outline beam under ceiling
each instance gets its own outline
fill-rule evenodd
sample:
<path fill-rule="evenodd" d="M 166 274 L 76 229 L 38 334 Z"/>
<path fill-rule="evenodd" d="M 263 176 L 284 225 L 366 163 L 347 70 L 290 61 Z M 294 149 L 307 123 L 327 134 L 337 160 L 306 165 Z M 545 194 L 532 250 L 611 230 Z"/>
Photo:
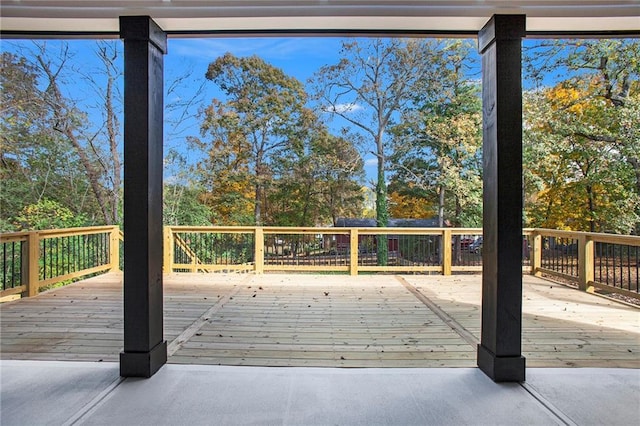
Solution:
<path fill-rule="evenodd" d="M 135 15 L 151 16 L 169 35 L 180 36 L 196 35 L 206 32 L 260 32 L 281 31 L 305 33 L 316 31 L 358 32 L 390 30 L 412 32 L 426 31 L 434 33 L 477 33 L 493 14 L 526 14 L 529 33 L 557 33 L 640 32 L 640 0 L 541 0 L 534 1 L 456 0 L 249 0 L 204 1 L 200 0 L 82 0 L 3 0 L 0 6 L 0 30 L 5 34 L 16 32 L 118 34 L 118 16 Z"/>

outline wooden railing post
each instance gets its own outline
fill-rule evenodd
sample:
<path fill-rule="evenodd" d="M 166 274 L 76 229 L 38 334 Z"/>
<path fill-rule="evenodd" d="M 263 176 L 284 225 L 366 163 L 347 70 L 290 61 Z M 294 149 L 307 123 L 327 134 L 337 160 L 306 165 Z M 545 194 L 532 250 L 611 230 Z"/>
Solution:
<path fill-rule="evenodd" d="M 26 250 L 23 251 L 23 256 L 22 260 L 23 266 L 23 276 L 25 280 L 25 284 L 27 289 L 27 296 L 32 297 L 37 295 L 39 291 L 39 256 L 40 252 L 39 243 L 39 235 L 38 231 L 28 232 L 28 237 L 26 243 Z"/>
<path fill-rule="evenodd" d="M 109 253 L 110 267 L 110 272 L 116 272 L 120 271 L 120 267 L 119 263 L 120 257 L 120 230 L 118 226 L 114 226 L 110 233 L 110 249 Z"/>
<path fill-rule="evenodd" d="M 350 230 L 350 265 L 349 270 L 351 276 L 358 276 L 358 265 L 359 243 L 359 234 L 358 229 L 355 228 Z M 386 244 L 386 238 L 385 241 Z"/>
<path fill-rule="evenodd" d="M 170 226 L 165 226 L 163 229 L 164 236 L 163 263 L 163 269 L 164 273 L 172 273 L 173 271 L 174 245 L 173 234 L 172 230 Z"/>
<path fill-rule="evenodd" d="M 591 237 L 585 234 L 578 235 L 578 259 L 579 289 L 585 291 L 590 292 L 594 291 L 593 283 L 594 279 L 594 243 Z"/>
<path fill-rule="evenodd" d="M 442 237 L 443 244 L 442 269 L 443 275 L 451 275 L 452 268 L 452 234 L 451 229 L 443 229 L 443 239 Z"/>
<path fill-rule="evenodd" d="M 254 269 L 256 274 L 264 274 L 264 229 L 261 227 L 256 227 L 254 235 Z"/>
<path fill-rule="evenodd" d="M 542 235 L 538 231 L 534 230 L 532 233 L 532 248 L 530 256 L 531 270 L 531 274 L 537 276 L 541 276 L 541 272 L 538 270 L 541 268 L 542 254 Z"/>

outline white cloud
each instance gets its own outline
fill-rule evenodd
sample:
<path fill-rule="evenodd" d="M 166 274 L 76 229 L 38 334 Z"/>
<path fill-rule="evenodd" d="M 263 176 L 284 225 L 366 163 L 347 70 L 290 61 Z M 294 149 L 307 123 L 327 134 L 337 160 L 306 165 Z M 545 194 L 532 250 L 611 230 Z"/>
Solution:
<path fill-rule="evenodd" d="M 373 157 L 375 158 L 369 158 L 365 159 L 365 167 L 370 167 L 377 166 L 377 162 L 378 162 L 377 158 Z"/>
<path fill-rule="evenodd" d="M 348 113 L 352 113 L 363 109 L 363 107 L 355 103 L 347 103 L 345 104 L 337 104 L 333 106 L 329 106 L 324 108 L 325 112 Z"/>

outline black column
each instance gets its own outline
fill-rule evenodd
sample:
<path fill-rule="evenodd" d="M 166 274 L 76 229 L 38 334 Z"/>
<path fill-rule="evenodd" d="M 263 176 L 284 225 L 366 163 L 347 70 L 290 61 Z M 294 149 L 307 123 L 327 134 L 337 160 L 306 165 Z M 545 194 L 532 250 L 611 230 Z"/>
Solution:
<path fill-rule="evenodd" d="M 163 259 L 162 206 L 163 126 L 163 56 L 166 52 L 166 35 L 151 18 L 143 16 L 120 17 L 120 35 L 124 42 L 124 231 L 124 350 L 120 355 L 120 375 L 127 377 L 150 377 L 167 361 L 167 344 L 163 337 L 163 287 L 162 264 Z"/>
<path fill-rule="evenodd" d="M 482 319 L 481 342 L 478 346 L 477 362 L 480 369 L 495 381 L 521 382 L 525 380 L 525 359 L 521 354 L 522 311 L 522 108 L 521 59 L 521 45 L 525 32 L 525 15 L 494 15 L 479 33 L 479 49 L 482 56 L 483 118 L 483 229 L 484 234 L 483 253 Z"/>

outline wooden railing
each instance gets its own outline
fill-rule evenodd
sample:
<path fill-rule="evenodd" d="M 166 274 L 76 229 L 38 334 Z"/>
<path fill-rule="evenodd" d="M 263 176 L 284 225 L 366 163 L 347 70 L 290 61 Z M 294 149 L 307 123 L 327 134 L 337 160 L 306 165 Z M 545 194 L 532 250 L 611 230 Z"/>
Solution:
<path fill-rule="evenodd" d="M 482 234 L 481 228 L 352 228 L 234 227 L 201 227 L 173 226 L 164 229 L 164 270 L 168 273 L 195 272 L 245 271 L 259 274 L 272 271 L 295 272 L 304 271 L 348 273 L 352 276 L 362 272 L 433 273 L 447 275 L 458 272 L 477 272 L 482 270 L 482 246 L 474 243 Z M 34 296 L 44 286 L 102 272 L 120 270 L 122 263 L 122 233 L 118 227 L 108 226 L 0 234 L 0 249 L 1 297 L 16 294 Z M 539 275 L 549 275 L 573 282 L 581 289 L 591 291 L 599 288 L 639 297 L 640 237 L 527 228 L 523 233 L 523 272 Z M 378 265 L 376 249 L 380 243 L 388 246 L 387 265 Z"/>
<path fill-rule="evenodd" d="M 2 287 L 0 297 L 22 294 L 24 296 L 36 296 L 41 288 L 53 284 L 76 279 L 101 272 L 120 270 L 120 242 L 122 234 L 117 226 L 103 226 L 99 227 L 75 228 L 0 234 L 0 270 Z"/>
<path fill-rule="evenodd" d="M 564 231 L 545 229 L 536 229 L 531 231 L 531 239 L 533 243 L 532 272 L 536 275 L 546 274 L 575 283 L 582 290 L 592 292 L 596 289 L 619 293 L 636 298 L 640 296 L 640 236 L 627 236 L 610 234 Z"/>
<path fill-rule="evenodd" d="M 483 231 L 479 228 L 342 228 L 326 227 L 303 228 L 287 227 L 197 227 L 175 226 L 165 228 L 165 258 L 164 263 L 166 272 L 181 272 L 246 270 L 261 273 L 268 271 L 318 271 L 347 272 L 354 276 L 361 272 L 435 272 L 448 275 L 456 271 L 480 271 L 482 264 L 481 250 L 470 250 L 470 242 Z M 386 266 L 377 264 L 376 246 L 381 243 L 387 244 L 389 254 Z"/>

